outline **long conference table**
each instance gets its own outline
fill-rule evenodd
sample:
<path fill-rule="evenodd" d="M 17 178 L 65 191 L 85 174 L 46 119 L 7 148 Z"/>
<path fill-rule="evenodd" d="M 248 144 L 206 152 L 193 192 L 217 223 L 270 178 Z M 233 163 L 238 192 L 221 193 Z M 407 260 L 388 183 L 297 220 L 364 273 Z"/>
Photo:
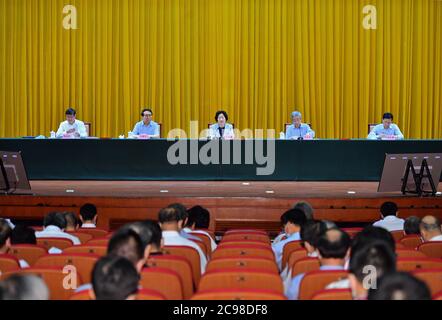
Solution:
<path fill-rule="evenodd" d="M 71 140 L 51 139 L 0 139 L 0 151 L 20 151 L 30 180 L 193 180 L 197 181 L 208 180 L 284 181 L 379 181 L 381 175 L 386 153 L 442 153 L 442 140 L 412 140 L 390 141 L 350 140 L 309 140 L 299 141 L 277 140 L 237 140 L 233 141 L 173 140 L 160 139 L 150 140 L 115 139 L 75 139 Z"/>

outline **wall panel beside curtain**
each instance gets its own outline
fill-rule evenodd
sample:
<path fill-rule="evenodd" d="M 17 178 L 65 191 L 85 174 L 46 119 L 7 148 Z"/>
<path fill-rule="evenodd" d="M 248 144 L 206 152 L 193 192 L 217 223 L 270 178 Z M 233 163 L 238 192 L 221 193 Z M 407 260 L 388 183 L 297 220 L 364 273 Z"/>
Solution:
<path fill-rule="evenodd" d="M 132 129 L 143 106 L 153 107 L 155 119 L 163 124 L 163 134 L 176 127 L 188 131 L 190 120 L 199 120 L 200 130 L 207 128 L 217 109 L 225 109 L 238 129 L 275 129 L 278 133 L 290 119 L 290 112 L 297 109 L 303 113 L 305 122 L 311 122 L 319 138 L 357 138 L 366 136 L 368 123 L 379 122 L 383 112 L 390 110 L 407 138 L 442 138 L 442 78 L 442 1 L 431 0 L 65 0 L 0 0 L 0 137 L 48 134 L 64 119 L 64 110 L 69 106 L 76 108 L 80 119 L 93 123 L 95 135 L 115 137 Z M 78 30 L 64 30 L 63 25 L 63 7 L 70 4 L 78 9 Z M 376 5 L 378 30 L 366 30 L 362 27 L 363 9 L 367 5 Z"/>

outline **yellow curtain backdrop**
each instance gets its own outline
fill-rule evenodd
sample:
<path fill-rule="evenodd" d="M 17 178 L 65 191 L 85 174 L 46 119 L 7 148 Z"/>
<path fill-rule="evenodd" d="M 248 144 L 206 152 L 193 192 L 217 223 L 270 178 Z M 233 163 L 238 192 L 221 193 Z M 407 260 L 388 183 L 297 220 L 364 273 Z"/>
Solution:
<path fill-rule="evenodd" d="M 64 119 L 64 111 L 69 105 L 77 109 L 78 118 L 93 123 L 94 135 L 115 137 L 132 129 L 143 106 L 153 107 L 155 120 L 163 124 L 163 134 L 174 127 L 189 130 L 190 120 L 199 120 L 201 129 L 207 128 L 217 109 L 225 109 L 238 129 L 282 129 L 294 109 L 301 111 L 306 122 L 310 122 L 320 138 L 354 138 L 367 136 L 367 123 L 379 122 L 383 112 L 390 110 L 407 138 L 442 138 L 442 78 L 442 1 L 436 0 L 0 0 L 0 137 L 48 134 Z M 63 8 L 73 4 L 78 10 L 78 30 L 63 29 Z M 367 30 L 362 27 L 364 5 L 376 5 L 378 30 Z"/>

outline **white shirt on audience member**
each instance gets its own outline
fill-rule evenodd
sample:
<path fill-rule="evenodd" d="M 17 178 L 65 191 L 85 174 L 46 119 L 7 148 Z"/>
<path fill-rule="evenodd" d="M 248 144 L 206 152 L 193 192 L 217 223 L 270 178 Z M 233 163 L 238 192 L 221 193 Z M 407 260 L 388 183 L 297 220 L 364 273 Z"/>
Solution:
<path fill-rule="evenodd" d="M 404 223 L 404 219 L 399 218 L 395 216 L 389 215 L 380 220 L 373 223 L 373 226 L 377 227 L 381 227 L 389 231 L 392 231 L 403 230 Z"/>
<path fill-rule="evenodd" d="M 21 269 L 28 268 L 30 267 L 26 260 L 22 259 L 19 259 L 19 264 Z"/>
<path fill-rule="evenodd" d="M 442 235 L 437 235 L 439 236 L 436 236 L 430 239 L 429 241 L 442 241 Z"/>
<path fill-rule="evenodd" d="M 96 225 L 92 223 L 84 223 L 82 224 L 80 229 L 83 228 L 87 228 L 89 229 L 96 228 Z"/>
<path fill-rule="evenodd" d="M 45 227 L 43 231 L 39 231 L 35 232 L 36 239 L 37 238 L 46 238 L 50 237 L 57 238 L 61 238 L 70 239 L 73 243 L 75 245 L 80 245 L 81 243 L 78 237 L 76 237 L 72 235 L 61 230 L 58 226 L 50 225 L 46 227 Z"/>
<path fill-rule="evenodd" d="M 277 243 L 272 244 L 272 249 L 275 255 L 275 257 L 279 270 L 283 271 L 282 270 L 282 261 L 283 251 L 285 244 L 290 243 L 288 242 L 296 241 L 300 240 L 300 234 L 301 233 L 297 232 L 287 236 L 287 238 L 283 240 L 282 240 Z"/>
<path fill-rule="evenodd" d="M 201 273 L 204 273 L 206 269 L 207 261 L 206 257 L 204 253 L 196 243 L 181 236 L 178 231 L 163 231 L 162 234 L 164 241 L 164 245 L 167 246 L 169 245 L 174 246 L 186 246 L 191 247 L 197 250 L 199 254 L 200 257 Z"/>

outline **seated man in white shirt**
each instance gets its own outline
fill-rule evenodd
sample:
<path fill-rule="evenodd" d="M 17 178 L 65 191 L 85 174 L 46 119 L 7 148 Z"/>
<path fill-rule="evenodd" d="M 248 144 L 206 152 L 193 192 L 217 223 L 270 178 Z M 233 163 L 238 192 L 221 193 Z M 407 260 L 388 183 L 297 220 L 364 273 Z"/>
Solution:
<path fill-rule="evenodd" d="M 72 241 L 74 245 L 79 245 L 81 244 L 80 240 L 76 237 L 68 233 L 64 232 L 66 225 L 66 220 L 63 214 L 58 212 L 51 212 L 45 216 L 43 223 L 44 227 L 44 231 L 35 232 L 36 238 L 46 238 L 50 237 L 57 238 L 63 238 L 68 239 Z M 58 252 L 57 250 L 51 252 Z"/>
<path fill-rule="evenodd" d="M 403 230 L 404 223 L 403 219 L 397 217 L 398 209 L 397 205 L 393 202 L 386 202 L 381 205 L 380 211 L 382 220 L 375 221 L 372 226 L 381 227 L 389 231 Z"/>
<path fill-rule="evenodd" d="M 442 233 L 440 220 L 436 217 L 432 216 L 425 216 L 422 220 L 420 224 L 420 231 L 421 235 L 425 242 L 432 241 L 442 241 Z"/>
<path fill-rule="evenodd" d="M 85 138 L 88 136 L 86 128 L 82 121 L 76 119 L 76 111 L 72 108 L 68 108 L 65 113 L 66 115 L 66 121 L 61 123 L 57 132 L 56 135 L 57 138 Z"/>
<path fill-rule="evenodd" d="M 348 234 L 338 229 L 330 229 L 322 234 L 317 243 L 318 256 L 320 263 L 320 270 L 344 270 L 346 258 L 349 254 L 349 249 L 351 240 Z M 305 275 L 304 272 L 292 278 L 291 282 L 286 292 L 287 299 L 297 300 L 299 295 L 300 284 Z"/>
<path fill-rule="evenodd" d="M 367 139 L 374 140 L 400 140 L 404 139 L 404 136 L 397 125 L 393 123 L 393 115 L 390 113 L 384 113 L 383 116 L 382 123 L 375 126 L 368 135 Z"/>
<path fill-rule="evenodd" d="M 209 211 L 201 206 L 198 205 L 193 207 L 188 210 L 188 219 L 185 228 L 182 230 L 186 232 L 198 233 L 203 234 L 209 237 L 211 244 L 211 251 L 213 252 L 217 247 L 215 240 L 211 236 L 207 231 L 200 229 L 208 229 L 210 224 L 210 215 Z"/>
<path fill-rule="evenodd" d="M 305 215 L 301 210 L 297 209 L 290 209 L 281 215 L 281 223 L 284 229 L 285 235 L 279 242 L 271 244 L 279 270 L 282 271 L 282 259 L 284 246 L 288 243 L 294 241 L 300 240 L 300 231 L 302 226 L 306 223 L 306 219 Z"/>
<path fill-rule="evenodd" d="M 140 275 L 128 259 L 120 256 L 109 255 L 98 260 L 93 269 L 92 274 L 92 286 L 93 290 L 90 291 L 91 298 L 97 300 L 135 300 L 139 289 Z"/>
<path fill-rule="evenodd" d="M 371 240 L 367 244 L 361 243 L 357 246 L 352 248 L 350 260 L 349 274 L 348 277 L 353 299 L 358 300 L 366 300 L 370 289 L 377 289 L 377 280 L 384 275 L 396 271 L 396 255 L 387 242 L 380 240 L 372 242 Z"/>
<path fill-rule="evenodd" d="M 315 133 L 310 127 L 308 124 L 302 123 L 302 114 L 298 111 L 294 111 L 291 115 L 293 124 L 292 124 L 287 127 L 286 134 L 286 139 L 289 140 L 308 139 L 312 139 L 315 137 Z"/>
<path fill-rule="evenodd" d="M 206 268 L 207 263 L 207 259 L 204 253 L 200 248 L 197 243 L 194 242 L 181 236 L 179 232 L 182 228 L 182 222 L 180 214 L 178 210 L 172 207 L 168 207 L 160 210 L 158 215 L 164 241 L 165 246 L 171 245 L 172 246 L 186 246 L 194 248 L 198 252 L 200 259 L 201 273 L 204 273 Z"/>
<path fill-rule="evenodd" d="M 80 212 L 81 228 L 96 228 L 97 220 L 98 218 L 97 209 L 95 205 L 88 203 L 86 204 L 85 204 L 80 208 Z"/>

